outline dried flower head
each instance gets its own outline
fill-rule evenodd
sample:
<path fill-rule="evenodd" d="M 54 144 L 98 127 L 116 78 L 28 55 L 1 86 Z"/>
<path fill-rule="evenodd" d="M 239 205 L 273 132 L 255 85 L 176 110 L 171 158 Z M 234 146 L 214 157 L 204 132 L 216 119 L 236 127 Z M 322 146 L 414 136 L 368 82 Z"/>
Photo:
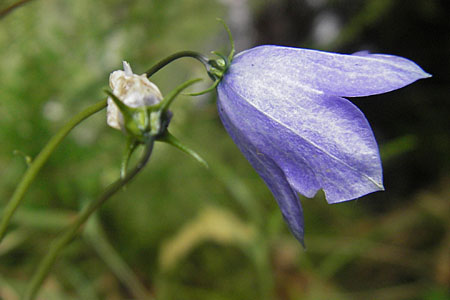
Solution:
<path fill-rule="evenodd" d="M 111 73 L 109 80 L 110 86 L 114 95 L 115 95 L 125 104 L 130 107 L 137 108 L 135 107 L 150 106 L 158 103 L 163 99 L 162 95 L 157 86 L 148 80 L 146 74 L 138 75 L 133 73 L 129 64 L 124 60 L 123 65 L 124 70 L 118 70 Z M 124 122 L 123 115 L 110 97 L 108 97 L 107 116 L 107 124 L 112 127 L 121 130 L 124 128 Z"/>

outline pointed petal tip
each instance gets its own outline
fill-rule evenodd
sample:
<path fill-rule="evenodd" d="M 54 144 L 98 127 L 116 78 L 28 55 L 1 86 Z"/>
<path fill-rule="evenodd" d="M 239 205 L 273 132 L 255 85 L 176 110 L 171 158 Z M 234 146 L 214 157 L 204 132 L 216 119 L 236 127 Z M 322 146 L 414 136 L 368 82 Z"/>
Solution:
<path fill-rule="evenodd" d="M 383 54 L 373 53 L 367 50 L 363 50 L 350 54 L 354 56 L 373 57 L 381 57 L 385 59 L 392 60 L 402 61 L 402 64 L 407 65 L 411 65 L 414 67 L 412 67 L 420 77 L 419 79 L 432 77 L 432 75 L 423 70 L 418 64 L 411 60 L 400 56 Z"/>
<path fill-rule="evenodd" d="M 291 224 L 288 219 L 285 218 L 285 222 L 286 222 L 290 231 L 295 238 L 302 246 L 305 251 L 306 249 L 304 238 L 304 234 L 303 227 L 301 231 L 296 231 L 295 228 L 296 228 L 295 224 Z"/>
<path fill-rule="evenodd" d="M 424 77 L 422 78 L 428 78 L 433 77 L 433 75 L 424 71 L 423 72 Z"/>
<path fill-rule="evenodd" d="M 297 238 L 297 239 L 300 243 L 302 246 L 304 251 L 306 251 L 307 250 L 304 240 L 303 236 L 301 239 Z"/>
<path fill-rule="evenodd" d="M 133 73 L 130 65 L 127 61 L 123 61 L 123 68 L 126 75 L 131 76 Z"/>
<path fill-rule="evenodd" d="M 385 191 L 385 189 L 383 183 L 384 182 L 375 182 L 375 184 L 378 189 L 376 190 L 374 190 L 374 192 L 379 191 Z"/>
<path fill-rule="evenodd" d="M 365 189 L 358 192 L 359 191 L 351 191 L 350 193 L 342 195 L 332 194 L 327 194 L 324 190 L 326 201 L 330 204 L 334 204 L 355 200 L 372 193 L 385 191 L 385 189 L 382 183 L 377 183 L 370 189 Z"/>
<path fill-rule="evenodd" d="M 432 74 L 429 73 L 425 71 L 418 65 L 413 62 L 415 65 L 417 70 L 416 71 L 417 76 L 417 80 L 424 79 L 432 77 Z"/>

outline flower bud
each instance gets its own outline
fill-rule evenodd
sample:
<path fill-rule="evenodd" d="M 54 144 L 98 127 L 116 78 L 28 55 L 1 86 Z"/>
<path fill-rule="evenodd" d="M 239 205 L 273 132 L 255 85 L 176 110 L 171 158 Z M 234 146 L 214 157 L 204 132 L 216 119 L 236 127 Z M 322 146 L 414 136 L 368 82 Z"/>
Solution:
<path fill-rule="evenodd" d="M 163 97 L 157 86 L 148 80 L 146 74 L 138 75 L 133 73 L 129 64 L 125 61 L 123 61 L 123 66 L 124 70 L 119 70 L 115 71 L 110 74 L 109 83 L 113 93 L 115 95 L 125 104 L 130 107 L 136 108 L 139 107 L 155 105 L 161 101 Z M 120 130 L 124 130 L 124 119 L 122 114 L 116 105 L 110 97 L 108 97 L 107 112 L 107 124 L 112 127 Z"/>

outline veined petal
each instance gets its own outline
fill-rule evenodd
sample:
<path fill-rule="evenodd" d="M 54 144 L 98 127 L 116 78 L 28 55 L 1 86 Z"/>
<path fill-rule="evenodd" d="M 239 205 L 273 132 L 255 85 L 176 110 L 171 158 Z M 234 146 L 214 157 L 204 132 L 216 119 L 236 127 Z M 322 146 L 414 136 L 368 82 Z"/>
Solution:
<path fill-rule="evenodd" d="M 354 199 L 366 194 L 383 189 L 382 180 L 382 170 L 377 145 L 369 125 L 363 114 L 348 100 L 309 89 L 299 82 L 289 78 L 280 81 L 279 73 L 272 73 L 258 80 L 257 76 L 243 78 L 231 70 L 219 85 L 218 90 L 220 105 L 253 146 L 262 154 L 272 159 L 284 173 L 290 185 L 298 192 L 308 197 L 313 197 L 318 190 L 322 188 L 329 203 L 334 203 Z"/>
<path fill-rule="evenodd" d="M 369 124 L 361 111 L 343 96 L 365 96 L 387 92 L 400 88 L 417 80 L 431 76 L 413 62 L 402 57 L 364 52 L 347 55 L 312 50 L 272 46 L 261 46 L 240 53 L 234 59 L 217 88 L 219 113 L 226 129 L 240 149 L 272 191 L 289 226 L 299 240 L 303 240 L 303 221 L 301 208 L 295 191 L 312 198 L 319 189 L 323 190 L 329 203 L 351 200 L 375 191 L 383 190 L 381 163 L 377 144 Z"/>
<path fill-rule="evenodd" d="M 241 119 L 235 115 L 233 106 L 229 106 L 230 101 L 225 94 L 221 94 L 221 100 L 218 101 L 218 109 L 220 117 L 225 128 L 241 151 L 268 186 L 277 201 L 283 216 L 294 236 L 303 244 L 304 230 L 303 232 L 304 225 L 302 209 L 297 195 L 288 182 L 284 173 L 270 157 L 260 152 L 255 144 L 249 140 L 245 129 L 241 125 Z"/>
<path fill-rule="evenodd" d="M 323 92 L 327 94 L 338 96 L 365 96 L 388 92 L 402 87 L 422 78 L 431 77 L 428 73 L 424 72 L 417 64 L 407 59 L 398 56 L 378 54 L 369 54 L 365 52 L 359 52 L 352 55 L 332 53 L 314 50 L 276 46 L 260 46 L 240 53 L 234 59 L 229 73 L 238 74 L 245 79 L 249 76 L 256 76 L 263 82 L 265 77 L 275 73 L 281 82 L 286 79 L 294 80 L 304 85 L 304 89 L 309 89 Z"/>

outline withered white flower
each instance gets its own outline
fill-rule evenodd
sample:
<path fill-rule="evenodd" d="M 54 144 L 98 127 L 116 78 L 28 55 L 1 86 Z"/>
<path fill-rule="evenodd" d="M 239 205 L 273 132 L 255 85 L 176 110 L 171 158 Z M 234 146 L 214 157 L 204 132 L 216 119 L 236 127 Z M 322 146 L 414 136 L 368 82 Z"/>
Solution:
<path fill-rule="evenodd" d="M 115 71 L 110 74 L 109 83 L 113 93 L 115 95 L 125 104 L 134 108 L 138 107 L 155 105 L 161 101 L 163 97 L 157 86 L 148 80 L 146 74 L 138 75 L 133 73 L 129 64 L 125 61 L 123 61 L 123 71 L 119 70 Z M 124 126 L 124 122 L 122 114 L 111 98 L 112 97 L 108 97 L 107 104 L 107 124 L 112 127 L 117 129 L 122 130 Z"/>

